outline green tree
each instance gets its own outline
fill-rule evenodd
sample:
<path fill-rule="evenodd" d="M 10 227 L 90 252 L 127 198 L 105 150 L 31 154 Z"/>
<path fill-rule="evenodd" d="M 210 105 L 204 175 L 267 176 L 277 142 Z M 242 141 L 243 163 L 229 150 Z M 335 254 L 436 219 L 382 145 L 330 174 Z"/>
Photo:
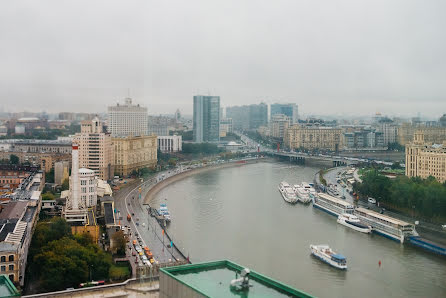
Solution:
<path fill-rule="evenodd" d="M 10 164 L 16 165 L 19 164 L 19 157 L 17 155 L 11 154 L 10 157 Z"/>
<path fill-rule="evenodd" d="M 45 182 L 50 183 L 54 183 L 54 167 L 50 169 L 50 171 L 45 173 Z"/>
<path fill-rule="evenodd" d="M 125 255 L 125 254 L 127 239 L 122 230 L 119 231 L 114 233 L 112 236 L 113 245 L 112 250 L 116 252 L 119 255 Z"/>
<path fill-rule="evenodd" d="M 49 192 L 42 194 L 42 200 L 54 200 L 55 198 L 54 194 L 53 194 Z"/>
<path fill-rule="evenodd" d="M 62 191 L 70 189 L 69 188 L 69 180 L 68 178 L 64 180 L 62 184 L 61 189 Z"/>

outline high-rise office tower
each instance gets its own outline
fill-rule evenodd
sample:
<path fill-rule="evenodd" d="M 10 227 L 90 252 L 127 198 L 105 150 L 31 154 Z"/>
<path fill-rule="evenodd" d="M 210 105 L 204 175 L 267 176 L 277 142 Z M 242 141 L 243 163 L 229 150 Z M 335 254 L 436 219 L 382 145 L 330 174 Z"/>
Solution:
<path fill-rule="evenodd" d="M 271 120 L 273 116 L 273 115 L 280 114 L 282 114 L 290 118 L 291 122 L 293 123 L 297 123 L 298 121 L 298 105 L 294 103 L 282 104 L 277 103 L 275 104 L 271 104 L 271 110 L 270 115 L 271 113 Z"/>
<path fill-rule="evenodd" d="M 200 143 L 203 142 L 217 142 L 221 139 L 219 138 L 220 112 L 220 96 L 206 96 L 198 95 L 193 98 L 194 102 L 193 121 L 193 136 L 194 142 Z"/>
<path fill-rule="evenodd" d="M 124 105 L 117 104 L 116 106 L 112 106 L 108 107 L 108 130 L 113 137 L 141 136 L 148 135 L 148 115 L 146 107 L 142 107 L 138 104 L 136 105 L 132 104 L 132 98 L 126 98 Z"/>

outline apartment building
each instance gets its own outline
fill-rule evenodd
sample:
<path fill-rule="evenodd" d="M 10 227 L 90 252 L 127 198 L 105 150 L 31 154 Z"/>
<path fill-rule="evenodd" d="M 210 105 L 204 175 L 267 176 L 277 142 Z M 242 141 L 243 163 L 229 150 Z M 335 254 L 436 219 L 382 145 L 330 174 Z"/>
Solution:
<path fill-rule="evenodd" d="M 152 167 L 156 166 L 157 160 L 157 137 L 154 135 L 150 136 L 132 136 L 117 138 L 113 138 L 115 172 L 122 176 L 129 176 L 133 171 L 148 167 Z"/>
<path fill-rule="evenodd" d="M 435 177 L 438 181 L 442 183 L 446 181 L 446 140 L 441 144 L 426 143 L 423 132 L 415 132 L 414 141 L 406 145 L 406 176 L 411 177 L 420 177 L 424 179 L 430 176 Z"/>
<path fill-rule="evenodd" d="M 74 135 L 74 142 L 78 144 L 79 148 L 79 166 L 82 168 L 92 169 L 100 179 L 106 180 L 110 180 L 114 175 L 112 139 L 109 133 L 104 132 L 103 125 L 101 121 L 96 116 L 93 120 L 81 122 L 81 132 Z"/>
<path fill-rule="evenodd" d="M 294 125 L 286 130 L 284 137 L 284 145 L 292 150 L 298 149 L 313 150 L 320 150 L 339 151 L 342 147 L 342 130 L 338 128 L 314 126 L 308 126 Z"/>

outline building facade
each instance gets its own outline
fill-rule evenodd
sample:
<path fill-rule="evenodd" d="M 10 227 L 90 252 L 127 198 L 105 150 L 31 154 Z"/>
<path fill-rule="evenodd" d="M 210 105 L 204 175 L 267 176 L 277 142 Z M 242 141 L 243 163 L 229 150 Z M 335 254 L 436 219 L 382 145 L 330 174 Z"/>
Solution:
<path fill-rule="evenodd" d="M 178 152 L 182 151 L 182 136 L 174 135 L 172 136 L 158 136 L 157 139 L 158 145 L 158 149 L 163 153 L 169 153 Z"/>
<path fill-rule="evenodd" d="M 103 125 L 96 116 L 92 121 L 83 121 L 81 124 L 81 132 L 76 134 L 73 141 L 79 145 L 79 166 L 82 168 L 87 168 L 93 170 L 100 179 L 107 180 L 111 180 L 114 174 L 112 138 L 109 133 L 104 132 Z"/>
<path fill-rule="evenodd" d="M 324 127 L 302 126 L 298 125 L 294 125 L 287 129 L 284 138 L 284 142 L 285 146 L 292 150 L 300 149 L 309 150 L 327 150 L 336 152 L 342 149 L 342 130 L 338 128 Z"/>
<path fill-rule="evenodd" d="M 275 114 L 271 116 L 270 127 L 270 135 L 275 138 L 278 138 L 283 139 L 286 130 L 289 128 L 291 121 L 289 117 L 283 114 Z"/>
<path fill-rule="evenodd" d="M 69 178 L 69 171 L 70 165 L 69 161 L 58 161 L 60 162 L 56 162 L 54 168 L 54 183 L 60 185 L 67 179 Z"/>
<path fill-rule="evenodd" d="M 126 98 L 124 105 L 117 104 L 116 106 L 112 106 L 108 107 L 108 130 L 110 134 L 114 137 L 141 136 L 148 135 L 148 117 L 147 108 L 143 107 L 138 104 L 136 105 L 132 104 L 132 98 Z"/>
<path fill-rule="evenodd" d="M 220 119 L 220 137 L 226 137 L 227 134 L 233 132 L 233 123 L 232 118 L 224 118 Z"/>
<path fill-rule="evenodd" d="M 207 142 L 218 142 L 220 139 L 220 96 L 206 96 L 198 95 L 193 97 L 193 138 L 194 142 L 198 143 Z"/>
<path fill-rule="evenodd" d="M 259 103 L 261 104 L 253 105 L 249 105 L 249 129 L 251 130 L 255 130 L 259 128 L 261 126 L 267 126 L 268 122 L 268 107 L 269 106 L 264 103 Z"/>
<path fill-rule="evenodd" d="M 363 129 L 365 130 L 356 130 L 352 132 L 346 132 L 342 134 L 344 139 L 343 143 L 345 149 L 349 150 L 354 149 L 383 149 L 388 148 L 384 144 L 384 137 L 382 132 L 377 132 L 373 130 Z"/>
<path fill-rule="evenodd" d="M 397 141 L 398 130 L 398 126 L 391 120 L 387 118 L 384 118 L 379 121 L 377 125 L 376 130 L 377 132 L 381 132 L 383 135 L 384 146 L 388 146 L 389 144 L 396 143 Z"/>
<path fill-rule="evenodd" d="M 442 183 L 446 181 L 446 141 L 441 145 L 434 145 L 425 142 L 423 133 L 417 132 L 414 137 L 414 141 L 406 145 L 406 176 L 411 177 L 420 177 L 424 179 L 432 176 Z"/>
<path fill-rule="evenodd" d="M 133 137 L 131 136 L 123 138 L 113 138 L 114 154 L 114 163 L 115 173 L 121 176 L 129 176 L 132 172 L 143 168 L 156 166 L 157 160 L 157 137 L 153 135 L 151 136 L 139 136 Z"/>
<path fill-rule="evenodd" d="M 275 103 L 277 104 L 271 104 L 270 109 L 271 119 L 272 121 L 273 116 L 277 114 L 282 114 L 286 116 L 290 119 L 291 124 L 297 123 L 299 118 L 298 115 L 298 105 L 293 103 L 283 104 Z"/>
<path fill-rule="evenodd" d="M 79 171 L 80 194 L 80 198 L 83 202 L 83 203 L 87 208 L 97 206 L 97 179 L 94 171 L 86 168 L 80 168 Z"/>
<path fill-rule="evenodd" d="M 416 126 L 409 123 L 403 123 L 398 129 L 398 143 L 402 145 L 409 144 L 413 139 L 416 132 L 423 133 L 425 142 L 430 143 L 435 143 L 439 144 L 443 143 L 446 139 L 446 127 L 434 127 Z"/>

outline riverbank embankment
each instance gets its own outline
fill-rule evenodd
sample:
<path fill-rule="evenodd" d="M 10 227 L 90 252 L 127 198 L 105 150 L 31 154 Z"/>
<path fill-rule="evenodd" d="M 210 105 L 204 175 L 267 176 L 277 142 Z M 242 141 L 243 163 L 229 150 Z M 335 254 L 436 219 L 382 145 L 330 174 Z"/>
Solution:
<path fill-rule="evenodd" d="M 185 171 L 175 175 L 169 177 L 159 182 L 149 189 L 144 199 L 144 204 L 149 204 L 152 199 L 156 196 L 159 191 L 171 184 L 191 176 L 213 170 L 221 169 L 224 168 L 241 166 L 255 163 L 268 161 L 270 159 L 264 158 L 261 159 L 237 161 L 232 162 L 223 164 L 211 165 L 205 167 L 197 168 Z"/>

